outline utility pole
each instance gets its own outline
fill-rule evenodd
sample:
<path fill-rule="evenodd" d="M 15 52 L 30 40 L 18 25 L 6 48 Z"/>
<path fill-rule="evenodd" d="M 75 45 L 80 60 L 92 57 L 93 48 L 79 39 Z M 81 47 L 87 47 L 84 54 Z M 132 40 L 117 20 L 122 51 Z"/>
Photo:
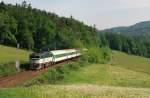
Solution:
<path fill-rule="evenodd" d="M 108 64 L 108 86 L 112 84 L 112 79 L 111 81 L 112 77 L 111 79 L 112 75 L 112 67 L 111 69 L 113 61 L 113 56 L 111 54 L 111 58 L 109 63 Z"/>
<path fill-rule="evenodd" d="M 54 46 L 55 50 L 57 50 L 57 46 L 58 42 L 57 43 L 58 39 L 59 36 L 57 31 L 55 37 L 54 42 Z"/>
<path fill-rule="evenodd" d="M 20 62 L 18 57 L 15 63 L 16 68 L 19 73 L 20 71 Z M 18 51 L 20 47 L 19 43 L 17 43 L 17 51 Z"/>

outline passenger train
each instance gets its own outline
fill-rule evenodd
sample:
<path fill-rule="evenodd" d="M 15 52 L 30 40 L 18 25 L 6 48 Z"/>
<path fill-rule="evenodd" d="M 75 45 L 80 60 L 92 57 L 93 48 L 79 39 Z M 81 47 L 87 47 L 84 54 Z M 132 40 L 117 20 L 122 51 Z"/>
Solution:
<path fill-rule="evenodd" d="M 30 69 L 41 69 L 47 67 L 56 63 L 59 62 L 74 58 L 81 56 L 81 53 L 79 49 L 65 49 L 63 50 L 56 50 L 47 52 L 39 53 L 32 53 L 30 56 Z"/>

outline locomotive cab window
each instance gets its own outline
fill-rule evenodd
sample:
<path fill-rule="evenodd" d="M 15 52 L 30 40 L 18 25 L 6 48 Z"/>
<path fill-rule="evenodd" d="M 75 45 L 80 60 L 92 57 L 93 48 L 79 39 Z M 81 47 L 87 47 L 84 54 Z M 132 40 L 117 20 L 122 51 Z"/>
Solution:
<path fill-rule="evenodd" d="M 41 57 L 39 56 L 35 56 L 31 55 L 30 58 L 31 59 L 39 59 Z"/>

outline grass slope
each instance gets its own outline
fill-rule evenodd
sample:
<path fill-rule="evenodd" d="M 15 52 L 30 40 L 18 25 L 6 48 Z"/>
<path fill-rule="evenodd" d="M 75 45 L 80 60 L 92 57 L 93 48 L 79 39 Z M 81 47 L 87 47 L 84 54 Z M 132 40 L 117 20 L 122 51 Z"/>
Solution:
<path fill-rule="evenodd" d="M 122 68 L 113 66 L 109 67 L 108 65 L 94 64 L 96 65 L 89 66 L 85 68 L 83 68 L 79 71 L 78 72 L 74 71 L 67 75 L 63 81 L 60 81 L 60 84 L 80 84 L 84 83 L 91 84 L 105 85 L 122 86 L 129 87 L 127 86 L 134 87 L 150 87 L 150 75 L 146 73 L 138 72 Z"/>
<path fill-rule="evenodd" d="M 16 60 L 20 60 L 22 64 L 23 63 L 28 62 L 29 54 L 30 52 L 23 50 L 14 48 L 1 45 L 0 46 L 0 77 L 3 76 L 13 74 L 17 72 L 16 68 L 15 67 L 15 62 Z"/>
<path fill-rule="evenodd" d="M 23 50 L 14 48 L 1 45 L 0 46 L 0 64 L 8 63 L 9 62 L 13 62 L 17 60 L 24 61 L 28 61 L 28 57 L 30 52 Z"/>
<path fill-rule="evenodd" d="M 128 69 L 132 70 L 146 73 L 150 74 L 150 58 L 146 58 L 138 56 L 130 55 L 127 54 L 122 52 L 114 51 L 113 50 L 113 54 L 112 65 L 117 66 Z"/>
<path fill-rule="evenodd" d="M 136 56 L 132 56 L 119 52 L 114 51 L 113 54 L 113 56 L 112 65 L 108 64 L 95 64 L 85 67 L 82 68 L 78 71 L 71 72 L 71 73 L 67 75 L 63 81 L 60 81 L 60 84 L 79 84 L 83 83 L 103 85 L 123 86 L 129 87 L 127 86 L 134 87 L 150 87 L 150 73 L 149 75 L 150 67 L 150 59 Z"/>

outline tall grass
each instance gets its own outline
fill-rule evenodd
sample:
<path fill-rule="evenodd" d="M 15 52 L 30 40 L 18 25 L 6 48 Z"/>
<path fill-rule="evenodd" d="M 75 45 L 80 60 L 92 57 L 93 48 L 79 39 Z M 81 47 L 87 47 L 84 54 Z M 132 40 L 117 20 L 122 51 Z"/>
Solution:
<path fill-rule="evenodd" d="M 133 88 L 115 87 L 100 86 L 94 85 L 87 85 L 83 84 L 85 85 L 53 85 L 35 86 L 27 88 L 18 88 L 6 89 L 0 90 L 0 97 L 3 98 L 150 98 L 150 89 L 137 88 Z"/>

